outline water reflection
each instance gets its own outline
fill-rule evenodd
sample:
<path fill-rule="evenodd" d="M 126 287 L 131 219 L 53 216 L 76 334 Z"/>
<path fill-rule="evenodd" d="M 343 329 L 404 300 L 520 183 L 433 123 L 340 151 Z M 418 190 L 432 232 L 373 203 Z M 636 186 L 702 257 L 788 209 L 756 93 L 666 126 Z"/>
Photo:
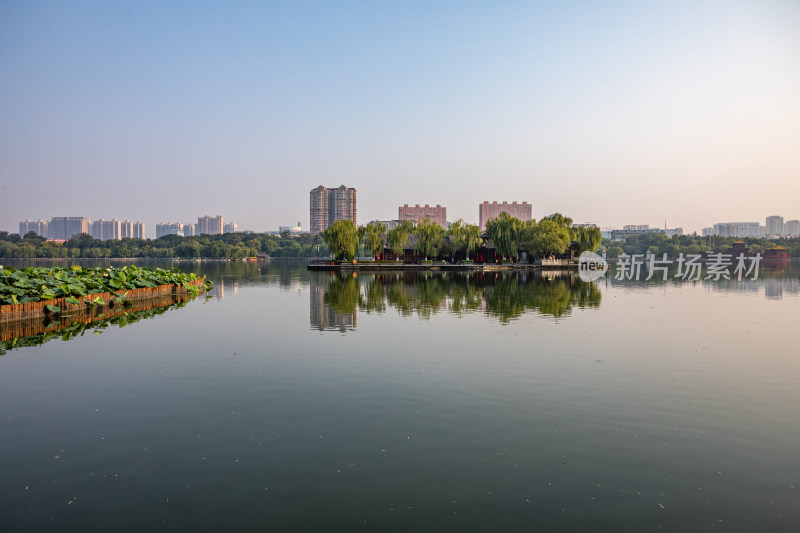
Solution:
<path fill-rule="evenodd" d="M 161 297 L 132 301 L 129 307 L 108 308 L 104 307 L 91 308 L 68 315 L 22 320 L 0 324 L 0 356 L 12 349 L 40 345 L 54 339 L 71 340 L 91 330 L 98 334 L 110 326 L 125 327 L 141 320 L 154 317 L 184 306 L 197 297 L 190 295 L 167 295 Z"/>
<path fill-rule="evenodd" d="M 345 332 L 356 328 L 359 312 L 380 314 L 392 308 L 402 316 L 416 316 L 427 321 L 440 312 L 459 316 L 469 313 L 482 313 L 504 324 L 532 312 L 545 317 L 558 318 L 569 316 L 574 308 L 599 308 L 602 296 L 597 284 L 584 282 L 574 272 L 497 272 L 489 273 L 477 272 L 473 273 L 415 273 L 357 274 L 317 273 L 310 278 L 310 324 L 312 329 L 324 331 L 333 330 Z"/>
<path fill-rule="evenodd" d="M 762 264 L 755 279 L 751 276 L 738 279 L 734 275 L 730 275 L 730 279 L 706 279 L 708 274 L 706 269 L 702 270 L 700 280 L 681 279 L 677 267 L 671 266 L 667 273 L 667 279 L 664 279 L 662 273 L 658 273 L 649 279 L 647 269 L 643 268 L 639 279 L 619 279 L 618 271 L 620 267 L 613 263 L 609 272 L 597 282 L 602 285 L 620 287 L 628 291 L 639 291 L 646 292 L 657 286 L 679 286 L 687 284 L 700 284 L 711 291 L 726 292 L 739 292 L 755 294 L 763 292 L 766 299 L 779 300 L 786 295 L 797 296 L 800 292 L 800 263 L 793 261 Z"/>

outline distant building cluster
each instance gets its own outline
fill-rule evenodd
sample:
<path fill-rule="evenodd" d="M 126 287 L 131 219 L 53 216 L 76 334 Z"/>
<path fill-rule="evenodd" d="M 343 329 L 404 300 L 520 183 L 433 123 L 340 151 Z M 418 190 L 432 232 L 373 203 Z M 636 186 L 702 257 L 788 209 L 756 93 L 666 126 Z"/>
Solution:
<path fill-rule="evenodd" d="M 103 240 L 130 238 L 145 238 L 145 224 L 140 221 L 133 222 L 129 220 L 121 221 L 116 219 L 108 220 L 103 219 L 92 221 L 85 217 L 52 217 L 49 222 L 41 219 L 37 221 L 27 220 L 19 223 L 19 232 L 22 237 L 31 231 L 42 237 L 52 240 L 66 240 L 83 233 L 90 234 L 93 238 Z"/>
<path fill-rule="evenodd" d="M 238 233 L 238 227 L 236 223 L 224 223 L 223 215 L 218 215 L 214 217 L 206 215 L 198 218 L 197 223 L 163 222 L 156 225 L 156 239 L 166 235 L 176 235 L 185 237 L 194 236 L 198 236 L 203 234 L 214 235 L 226 233 Z"/>
<path fill-rule="evenodd" d="M 304 233 L 301 222 L 298 221 L 296 226 L 279 226 L 279 234 L 285 233 L 289 233 L 291 235 L 299 235 Z"/>
<path fill-rule="evenodd" d="M 140 221 L 121 220 L 115 219 L 108 220 L 102 219 L 92 221 L 85 217 L 54 217 L 47 221 L 41 219 L 36 221 L 28 219 L 19 223 L 19 232 L 22 237 L 30 232 L 50 240 L 67 240 L 83 233 L 91 235 L 95 240 L 116 240 L 128 238 L 146 239 L 145 224 Z M 156 225 L 156 238 L 168 235 L 191 236 L 205 234 L 213 235 L 217 234 L 238 232 L 238 227 L 236 223 L 224 223 L 222 215 L 213 217 L 209 216 L 198 217 L 197 223 L 162 222 Z"/>
<path fill-rule="evenodd" d="M 321 185 L 310 191 L 310 229 L 312 235 L 320 234 L 330 225 L 339 220 L 352 220 L 357 226 L 357 192 L 355 188 L 349 188 L 343 185 L 337 188 L 327 188 Z M 377 220 L 372 222 L 381 222 L 389 231 L 405 220 L 415 224 L 424 219 L 429 219 L 444 228 L 448 228 L 447 213 L 447 208 L 439 204 L 434 206 L 417 204 L 413 205 L 405 204 L 398 208 L 398 218 L 393 220 Z M 522 221 L 532 220 L 532 205 L 526 202 L 519 203 L 515 201 L 509 203 L 505 201 L 501 203 L 486 201 L 479 205 L 479 216 L 482 232 L 486 227 L 486 223 L 504 212 Z"/>
<path fill-rule="evenodd" d="M 702 232 L 702 236 L 716 236 L 746 238 L 774 238 L 787 236 L 792 237 L 800 236 L 800 220 L 791 220 L 784 222 L 783 216 L 768 216 L 763 226 L 758 222 L 723 222 L 717 223 L 710 227 L 703 228 Z"/>
<path fill-rule="evenodd" d="M 622 230 L 617 229 L 611 230 L 607 236 L 613 241 L 623 241 L 631 236 L 645 234 L 663 234 L 669 237 L 684 235 L 683 228 L 662 228 L 652 227 L 646 224 L 637 224 L 635 225 L 624 225 Z"/>
<path fill-rule="evenodd" d="M 327 188 L 321 185 L 310 191 L 310 228 L 312 236 L 322 232 L 335 222 L 341 220 L 350 220 L 357 225 L 357 192 L 355 188 L 349 188 L 343 185 L 337 188 Z"/>

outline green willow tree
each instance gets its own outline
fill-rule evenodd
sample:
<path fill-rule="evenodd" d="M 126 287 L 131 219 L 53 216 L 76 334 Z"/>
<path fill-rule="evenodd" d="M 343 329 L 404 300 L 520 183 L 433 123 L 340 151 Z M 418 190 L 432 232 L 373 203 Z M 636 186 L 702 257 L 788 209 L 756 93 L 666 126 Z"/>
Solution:
<path fill-rule="evenodd" d="M 398 226 L 393 229 L 388 231 L 387 236 L 387 243 L 389 248 L 399 257 L 403 254 L 406 245 L 408 241 L 408 236 L 413 230 L 413 225 L 408 221 L 402 221 Z"/>
<path fill-rule="evenodd" d="M 371 251 L 373 257 L 377 260 L 384 247 L 383 239 L 382 237 L 386 230 L 384 223 L 376 222 L 378 223 L 371 223 L 367 225 L 364 234 L 366 247 Z"/>
<path fill-rule="evenodd" d="M 504 212 L 497 217 L 489 220 L 486 225 L 486 232 L 487 236 L 493 243 L 497 252 L 503 259 L 507 258 L 516 258 L 520 242 L 521 231 L 523 228 L 523 223 L 518 219 Z"/>
<path fill-rule="evenodd" d="M 585 251 L 595 252 L 601 244 L 602 239 L 602 235 L 598 227 L 589 227 L 579 226 L 572 229 L 572 233 L 571 238 L 578 243 L 576 253 L 579 255 Z"/>
<path fill-rule="evenodd" d="M 417 224 L 415 231 L 417 238 L 416 252 L 427 260 L 430 257 L 434 257 L 438 255 L 439 251 L 443 246 L 443 241 L 445 234 L 445 229 L 433 221 L 429 218 L 422 218 Z"/>
<path fill-rule="evenodd" d="M 476 250 L 483 242 L 480 231 L 480 228 L 476 225 L 470 224 L 466 224 L 462 218 L 451 224 L 447 232 L 450 242 L 450 248 L 453 256 L 461 252 L 465 253 L 467 260 L 472 251 Z"/>
<path fill-rule="evenodd" d="M 537 223 L 532 221 L 526 224 L 522 230 L 521 241 L 522 246 L 530 253 L 542 256 L 547 256 L 555 254 L 560 254 L 570 247 L 572 241 L 570 231 L 563 225 L 548 217 L 541 220 Z"/>
<path fill-rule="evenodd" d="M 573 219 L 565 216 L 557 212 L 544 218 L 544 219 L 553 221 L 559 226 L 566 228 L 569 230 L 572 228 L 573 223 Z"/>
<path fill-rule="evenodd" d="M 360 237 L 359 232 L 354 223 L 350 220 L 339 220 L 330 225 L 322 234 L 325 243 L 334 257 L 340 260 L 352 260 L 355 254 L 358 249 Z"/>

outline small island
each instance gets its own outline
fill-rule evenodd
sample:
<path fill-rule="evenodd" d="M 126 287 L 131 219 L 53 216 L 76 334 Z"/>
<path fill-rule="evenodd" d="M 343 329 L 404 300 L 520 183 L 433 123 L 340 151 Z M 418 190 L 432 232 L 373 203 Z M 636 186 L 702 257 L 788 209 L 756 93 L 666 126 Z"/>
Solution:
<path fill-rule="evenodd" d="M 540 220 L 522 221 L 504 212 L 487 222 L 486 231 L 482 233 L 478 226 L 459 220 L 446 229 L 428 218 L 421 218 L 416 225 L 406 220 L 388 231 L 382 223 L 372 223 L 358 228 L 351 220 L 337 220 L 321 234 L 332 255 L 332 259 L 312 261 L 308 266 L 309 270 L 456 270 L 577 269 L 576 258 L 584 251 L 596 251 L 603 237 L 597 227 L 573 226 L 572 218 L 556 213 Z M 356 259 L 356 253 L 362 241 L 365 247 L 373 255 L 366 261 Z"/>

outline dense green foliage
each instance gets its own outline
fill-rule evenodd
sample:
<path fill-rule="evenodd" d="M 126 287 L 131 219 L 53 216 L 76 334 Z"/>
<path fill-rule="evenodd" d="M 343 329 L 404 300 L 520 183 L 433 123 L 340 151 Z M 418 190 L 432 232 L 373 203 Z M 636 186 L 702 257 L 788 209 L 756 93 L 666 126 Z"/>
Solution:
<path fill-rule="evenodd" d="M 105 257 L 192 258 L 240 258 L 257 256 L 260 251 L 272 257 L 323 257 L 329 254 L 321 236 L 312 237 L 309 233 L 291 237 L 287 232 L 281 235 L 236 233 L 183 237 L 176 235 L 167 235 L 154 240 L 146 239 L 97 240 L 86 234 L 79 235 L 65 242 L 49 242 L 31 232 L 22 237 L 15 233 L 0 231 L 0 257 L 11 258 L 101 258 Z"/>
<path fill-rule="evenodd" d="M 384 248 L 383 238 L 382 237 L 386 230 L 385 225 L 379 222 L 377 223 L 369 223 L 365 230 L 365 246 L 371 251 L 372 255 L 375 259 L 378 259 L 379 254 L 383 252 Z"/>
<path fill-rule="evenodd" d="M 417 238 L 416 251 L 419 256 L 426 259 L 434 257 L 438 255 L 439 251 L 443 246 L 443 240 L 445 236 L 445 229 L 428 218 L 422 218 L 417 224 L 415 231 Z"/>
<path fill-rule="evenodd" d="M 669 237 L 663 234 L 654 233 L 629 236 L 624 242 L 616 242 L 603 238 L 601 248 L 606 250 L 608 258 L 614 258 L 624 253 L 629 255 L 650 252 L 660 256 L 665 253 L 671 258 L 677 258 L 681 253 L 685 255 L 709 252 L 714 253 L 723 253 L 730 249 L 735 241 L 744 241 L 750 252 L 763 254 L 766 249 L 782 246 L 788 249 L 792 257 L 800 257 L 800 239 L 796 238 L 772 240 L 749 238 L 732 238 L 716 236 L 704 237 L 693 235 L 688 235 Z"/>
<path fill-rule="evenodd" d="M 520 242 L 523 248 L 532 254 L 540 256 L 546 256 L 562 253 L 570 247 L 571 243 L 571 237 L 569 229 L 550 219 L 545 218 L 537 222 L 531 221 L 524 224 L 520 233 Z"/>
<path fill-rule="evenodd" d="M 598 227 L 588 227 L 580 226 L 571 229 L 572 233 L 572 240 L 578 243 L 576 251 L 576 255 L 579 255 L 585 251 L 595 252 L 601 244 L 602 240 L 602 234 Z"/>
<path fill-rule="evenodd" d="M 516 257 L 519 245 L 520 234 L 524 224 L 518 219 L 502 211 L 499 216 L 488 221 L 486 225 L 486 232 L 487 238 L 491 240 L 494 245 L 497 252 L 501 257 L 506 258 Z"/>
<path fill-rule="evenodd" d="M 322 237 L 328 248 L 335 258 L 341 260 L 351 260 L 354 258 L 359 246 L 360 234 L 359 230 L 351 220 L 338 220 L 333 223 L 322 233 Z"/>
<path fill-rule="evenodd" d="M 69 302 L 78 305 L 79 299 L 92 294 L 112 292 L 123 298 L 127 290 L 171 284 L 186 286 L 192 292 L 200 290 L 186 284 L 199 278 L 193 273 L 182 273 L 176 269 L 170 270 L 141 268 L 134 266 L 127 266 L 120 268 L 85 268 L 78 265 L 67 269 L 57 268 L 33 267 L 22 270 L 11 268 L 0 268 L 0 304 L 18 304 L 67 297 Z M 206 281 L 206 289 L 211 289 L 211 281 Z"/>
<path fill-rule="evenodd" d="M 387 236 L 387 246 L 398 256 L 402 254 L 407 243 L 409 234 L 414 231 L 413 224 L 407 221 L 403 221 L 396 227 L 388 231 Z"/>
<path fill-rule="evenodd" d="M 450 251 L 453 256 L 463 253 L 468 259 L 472 252 L 482 245 L 483 243 L 479 226 L 465 223 L 462 218 L 451 224 L 447 232 L 450 246 Z"/>

